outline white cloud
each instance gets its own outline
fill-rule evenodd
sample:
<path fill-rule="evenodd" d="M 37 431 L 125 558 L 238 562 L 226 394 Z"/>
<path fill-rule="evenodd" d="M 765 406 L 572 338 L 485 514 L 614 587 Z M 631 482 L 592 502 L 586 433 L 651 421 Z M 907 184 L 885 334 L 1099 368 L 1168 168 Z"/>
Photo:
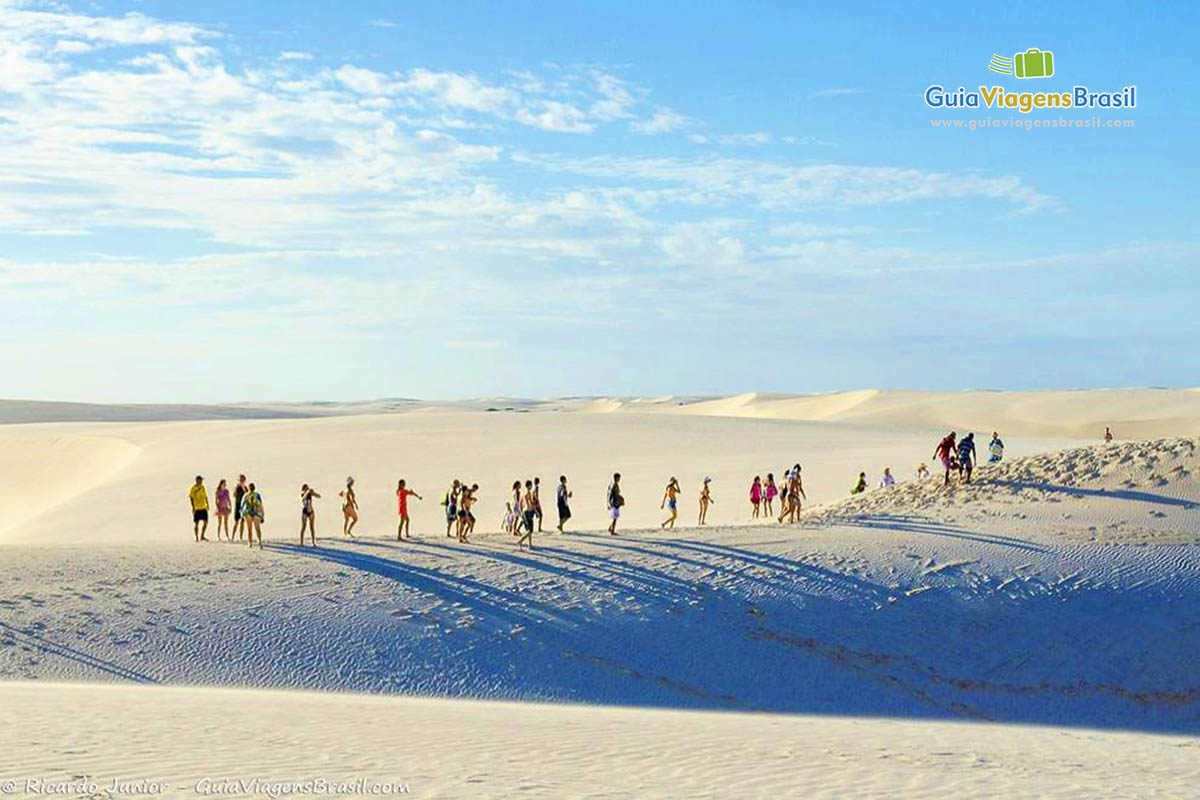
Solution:
<path fill-rule="evenodd" d="M 630 128 L 633 132 L 649 135 L 663 134 L 678 130 L 689 124 L 690 120 L 685 116 L 666 107 L 657 107 L 652 118 L 645 120 L 641 120 L 631 123 Z"/>
<path fill-rule="evenodd" d="M 368 20 L 367 24 L 372 27 L 383 28 L 394 28 L 398 25 L 395 21 L 379 18 Z"/>
<path fill-rule="evenodd" d="M 755 146 L 767 144 L 771 142 L 772 138 L 771 134 L 764 132 L 756 132 L 752 133 L 721 135 L 716 138 L 721 144 L 732 145 L 751 146 Z"/>
<path fill-rule="evenodd" d="M 814 92 L 809 95 L 809 99 L 821 99 L 852 95 L 865 94 L 868 90 L 860 88 L 828 88 Z"/>
<path fill-rule="evenodd" d="M 307 61 L 312 59 L 313 57 L 311 53 L 296 51 L 282 51 L 279 56 L 280 60 L 289 61 Z"/>

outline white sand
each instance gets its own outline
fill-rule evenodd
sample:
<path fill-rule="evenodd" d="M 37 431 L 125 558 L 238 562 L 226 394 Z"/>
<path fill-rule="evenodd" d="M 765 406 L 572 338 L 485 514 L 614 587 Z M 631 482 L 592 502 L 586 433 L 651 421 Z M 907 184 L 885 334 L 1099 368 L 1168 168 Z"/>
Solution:
<path fill-rule="evenodd" d="M 18 732 L 0 751 L 0 776 L 165 778 L 181 797 L 204 775 L 285 779 L 325 776 L 406 780 L 418 796 L 1187 796 L 1196 778 L 1200 647 L 1200 458 L 1194 438 L 1078 446 L 1112 407 L 1128 425 L 1190 433 L 1198 427 L 1186 394 L 1125 391 L 1008 396 L 851 393 L 820 398 L 588 400 L 525 404 L 530 413 L 489 413 L 460 405 L 307 419 L 44 423 L 0 427 L 0 677 L 33 682 L 0 684 L 0 729 Z M 1010 460 L 981 470 L 979 485 L 943 490 L 932 480 L 845 498 L 856 471 L 889 465 L 904 479 L 947 427 L 971 416 L 982 402 L 1007 424 L 978 426 L 981 450 L 993 426 L 1005 434 Z M 240 468 L 264 486 L 269 549 L 192 543 L 185 493 L 192 474 L 233 477 Z M 560 470 L 572 475 L 578 526 L 592 532 L 537 539 L 538 551 L 521 555 L 497 528 L 505 483 L 535 473 L 550 483 Z M 802 460 L 814 507 L 801 527 L 749 526 L 748 478 Z M 484 484 L 481 536 L 471 548 L 445 542 L 435 498 L 454 473 Z M 716 477 L 712 528 L 658 532 L 660 486 L 671 473 L 685 482 L 684 523 L 694 515 L 694 491 L 704 472 Z M 300 551 L 294 543 L 300 480 L 318 485 L 324 547 Z M 394 479 L 401 474 L 428 497 L 415 511 L 413 543 L 391 541 Z M 356 475 L 363 505 L 362 542 L 342 542 L 334 494 L 346 472 Z M 599 533 L 606 473 L 626 473 L 627 526 L 618 540 Z"/>
<path fill-rule="evenodd" d="M 0 752 L 0 779 L 62 781 L 84 774 L 99 782 L 149 780 L 170 787 L 159 796 L 196 797 L 196 789 L 234 779 L 273 781 L 311 780 L 405 784 L 415 797 L 653 798 L 712 797 L 1178 797 L 1191 796 L 1200 777 L 1199 739 L 1110 732 L 964 723 L 666 711 L 250 691 L 11 684 L 0 686 L 0 728 L 25 734 Z"/>

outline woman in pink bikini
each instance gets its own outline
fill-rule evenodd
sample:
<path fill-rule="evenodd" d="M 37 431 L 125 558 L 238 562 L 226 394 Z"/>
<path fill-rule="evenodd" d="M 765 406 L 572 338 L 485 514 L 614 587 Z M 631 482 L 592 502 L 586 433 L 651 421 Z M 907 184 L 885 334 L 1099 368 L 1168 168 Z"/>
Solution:
<path fill-rule="evenodd" d="M 773 501 L 778 495 L 779 491 L 774 480 L 773 473 L 767 473 L 766 483 L 763 492 L 763 513 L 768 517 L 773 517 Z"/>
<path fill-rule="evenodd" d="M 762 485 L 760 476 L 756 475 L 753 480 L 749 494 L 752 507 L 752 519 L 758 519 L 760 512 L 760 505 L 762 501 Z"/>
<path fill-rule="evenodd" d="M 231 495 L 225 479 L 221 479 L 215 492 L 217 527 L 217 538 L 219 542 L 223 529 L 228 540 L 232 542 L 232 537 L 229 529 L 228 520 L 232 507 Z"/>

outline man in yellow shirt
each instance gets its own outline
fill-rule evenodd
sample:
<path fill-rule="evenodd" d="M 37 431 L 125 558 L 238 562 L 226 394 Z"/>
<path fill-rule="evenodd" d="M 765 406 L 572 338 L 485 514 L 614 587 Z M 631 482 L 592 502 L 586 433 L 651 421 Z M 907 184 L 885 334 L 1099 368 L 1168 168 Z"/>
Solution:
<path fill-rule="evenodd" d="M 193 516 L 194 537 L 196 541 L 207 541 L 205 535 L 208 523 L 208 498 L 206 489 L 203 483 L 203 476 L 197 475 L 194 483 L 190 488 L 188 496 Z"/>

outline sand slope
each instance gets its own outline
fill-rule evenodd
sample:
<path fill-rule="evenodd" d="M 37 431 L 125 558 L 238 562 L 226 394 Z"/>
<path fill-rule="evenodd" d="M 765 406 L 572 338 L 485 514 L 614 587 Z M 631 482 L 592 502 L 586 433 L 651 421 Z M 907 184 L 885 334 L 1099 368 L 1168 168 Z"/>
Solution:
<path fill-rule="evenodd" d="M 316 779 L 406 786 L 413 797 L 529 798 L 828 797 L 1117 797 L 1176 798 L 1190 796 L 1200 776 L 1199 739 L 1036 727 L 774 715 L 754 715 L 448 701 L 327 694 L 9 684 L 0 686 L 0 728 L 25 732 L 0 751 L 0 780 L 65 780 L 87 774 L 102 785 L 114 777 L 162 782 L 165 797 L 192 797 L 221 779 L 276 781 Z M 78 725 L 79 709 L 87 709 L 88 725 Z"/>

